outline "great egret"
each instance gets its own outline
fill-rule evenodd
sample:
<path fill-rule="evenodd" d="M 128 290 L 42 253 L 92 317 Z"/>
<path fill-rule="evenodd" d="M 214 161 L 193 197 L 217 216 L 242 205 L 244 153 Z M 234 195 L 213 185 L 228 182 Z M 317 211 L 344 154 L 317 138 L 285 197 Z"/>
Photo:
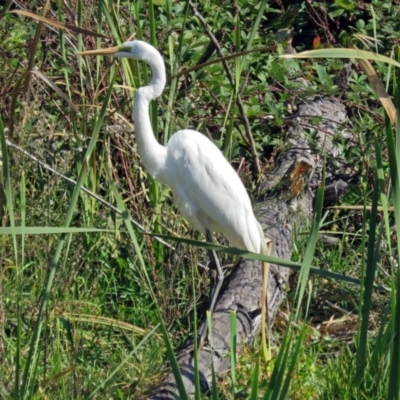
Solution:
<path fill-rule="evenodd" d="M 165 66 L 161 55 L 153 46 L 142 41 L 136 40 L 124 42 L 121 46 L 78 53 L 80 55 L 112 55 L 119 58 L 125 57 L 144 61 L 151 67 L 152 79 L 148 86 L 139 88 L 134 101 L 134 123 L 138 152 L 147 171 L 156 179 L 171 188 L 178 210 L 194 227 L 206 236 L 207 241 L 212 242 L 212 232 L 222 233 L 233 247 L 258 253 L 269 254 L 267 243 L 262 229 L 254 215 L 249 197 L 243 184 L 235 171 L 217 147 L 204 135 L 196 131 L 188 129 L 178 131 L 171 138 L 166 146 L 160 145 L 155 138 L 149 116 L 149 102 L 161 96 L 166 83 Z M 209 251 L 211 278 L 210 311 L 213 311 L 224 279 L 224 275 L 215 252 Z M 268 263 L 263 263 L 263 300 L 267 298 Z M 265 335 L 265 318 L 266 300 L 262 305 L 264 323 L 262 329 Z"/>

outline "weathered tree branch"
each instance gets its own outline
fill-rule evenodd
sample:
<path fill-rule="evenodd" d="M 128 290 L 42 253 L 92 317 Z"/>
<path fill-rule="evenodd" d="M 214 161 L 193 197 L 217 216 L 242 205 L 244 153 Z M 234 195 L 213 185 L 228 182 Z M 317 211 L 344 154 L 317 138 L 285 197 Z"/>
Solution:
<path fill-rule="evenodd" d="M 333 139 L 336 134 L 346 141 L 350 135 L 343 127 L 347 120 L 345 107 L 336 100 L 317 97 L 304 104 L 300 105 L 297 114 L 289 121 L 287 135 L 287 147 L 282 153 L 274 170 L 266 176 L 259 189 L 259 199 L 254 208 L 257 217 L 264 229 L 265 236 L 273 241 L 272 256 L 290 260 L 292 251 L 292 232 L 310 222 L 313 214 L 314 191 L 321 183 L 324 157 L 321 155 L 326 154 L 327 188 L 326 204 L 336 200 L 343 194 L 347 186 L 346 182 L 341 179 L 336 179 L 334 173 L 340 172 L 343 177 L 347 172 L 338 147 L 334 145 Z M 227 280 L 213 315 L 213 354 L 204 347 L 199 353 L 198 359 L 201 387 L 204 392 L 211 387 L 211 362 L 217 374 L 229 369 L 230 358 L 225 356 L 229 353 L 229 314 L 232 310 L 237 312 L 237 350 L 239 354 L 244 343 L 249 343 L 260 330 L 261 270 L 259 261 L 241 260 L 236 266 Z M 287 268 L 271 265 L 269 280 L 269 323 L 272 324 L 285 295 L 285 286 L 291 271 Z M 194 359 L 191 342 L 189 340 L 187 346 L 178 356 L 180 367 L 187 392 L 194 393 Z M 178 399 L 174 377 L 171 372 L 163 382 L 148 398 L 155 399 Z M 315 121 L 316 117 L 321 117 L 320 122 L 313 132 L 311 118 Z"/>

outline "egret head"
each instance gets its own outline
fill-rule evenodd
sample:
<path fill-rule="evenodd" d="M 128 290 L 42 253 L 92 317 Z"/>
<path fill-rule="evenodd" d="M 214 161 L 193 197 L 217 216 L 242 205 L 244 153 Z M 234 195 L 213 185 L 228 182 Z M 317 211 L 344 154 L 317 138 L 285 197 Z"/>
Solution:
<path fill-rule="evenodd" d="M 81 56 L 90 55 L 98 56 L 99 55 L 106 55 L 113 56 L 119 58 L 132 58 L 149 62 L 158 52 L 154 47 L 149 44 L 142 41 L 136 40 L 131 41 L 127 41 L 122 44 L 118 46 L 104 49 L 100 49 L 89 51 L 87 51 L 76 53 Z"/>
<path fill-rule="evenodd" d="M 119 58 L 132 58 L 146 62 L 150 67 L 152 71 L 152 81 L 145 87 L 140 88 L 139 92 L 143 95 L 141 96 L 149 101 L 160 96 L 165 86 L 166 80 L 165 66 L 161 55 L 156 48 L 149 44 L 138 40 L 134 40 L 132 41 L 127 41 L 120 45 L 115 47 L 94 50 L 77 53 L 77 55 L 83 56 L 90 55 L 94 56 L 103 55 L 113 56 Z"/>

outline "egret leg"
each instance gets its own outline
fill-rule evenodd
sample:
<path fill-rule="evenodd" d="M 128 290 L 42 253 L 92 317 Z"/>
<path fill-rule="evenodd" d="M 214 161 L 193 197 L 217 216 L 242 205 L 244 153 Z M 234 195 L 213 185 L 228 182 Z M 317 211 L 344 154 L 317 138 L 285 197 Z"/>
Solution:
<path fill-rule="evenodd" d="M 223 282 L 224 278 L 224 274 L 220 265 L 219 260 L 215 251 L 213 250 L 208 250 L 209 262 L 210 286 L 210 299 L 209 311 L 213 313 Z M 200 339 L 200 348 L 202 345 L 207 335 L 207 322 L 205 321 L 202 331 Z M 212 235 L 210 231 L 206 230 L 206 241 L 212 243 L 213 241 Z"/>
<path fill-rule="evenodd" d="M 224 278 L 224 274 L 220 265 L 219 260 L 215 251 L 213 250 L 208 250 L 208 253 L 210 261 L 209 265 L 210 281 L 211 288 L 210 289 L 210 302 L 209 311 L 213 313 L 223 282 Z M 211 232 L 207 230 L 206 233 L 206 238 L 209 243 L 213 242 L 213 240 Z"/>

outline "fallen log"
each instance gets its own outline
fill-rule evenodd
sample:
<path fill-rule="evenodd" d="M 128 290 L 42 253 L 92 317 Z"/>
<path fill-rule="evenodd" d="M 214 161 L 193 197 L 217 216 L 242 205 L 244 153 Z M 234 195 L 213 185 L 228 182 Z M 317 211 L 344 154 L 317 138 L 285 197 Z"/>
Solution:
<path fill-rule="evenodd" d="M 254 207 L 256 216 L 263 227 L 266 237 L 272 240 L 272 256 L 283 259 L 290 260 L 292 252 L 292 237 L 300 228 L 310 224 L 313 214 L 315 190 L 321 183 L 324 158 L 322 154 L 326 155 L 326 193 L 324 205 L 328 206 L 338 200 L 346 190 L 347 182 L 342 178 L 348 175 L 339 147 L 335 146 L 333 139 L 337 137 L 342 141 L 349 141 L 351 137 L 344 127 L 347 120 L 345 107 L 336 99 L 317 96 L 298 106 L 297 112 L 288 121 L 285 135 L 287 145 L 277 160 L 275 168 L 263 178 L 258 190 L 258 200 Z M 251 342 L 260 329 L 261 293 L 261 262 L 242 259 L 237 264 L 226 281 L 212 317 L 213 353 L 205 346 L 199 352 L 198 357 L 201 391 L 206 392 L 211 388 L 212 364 L 216 374 L 229 370 L 230 362 L 229 325 L 229 313 L 235 310 L 237 317 L 237 350 L 239 354 L 243 345 Z M 285 295 L 285 288 L 291 272 L 289 268 L 271 265 L 269 275 L 268 298 L 268 308 L 269 324 L 272 326 Z M 188 340 L 187 345 L 180 350 L 177 356 L 185 387 L 189 394 L 194 393 L 195 378 L 194 369 L 194 358 L 192 342 Z M 172 371 L 163 381 L 147 398 L 154 399 L 179 399 Z M 319 124 L 314 122 L 319 119 Z"/>

